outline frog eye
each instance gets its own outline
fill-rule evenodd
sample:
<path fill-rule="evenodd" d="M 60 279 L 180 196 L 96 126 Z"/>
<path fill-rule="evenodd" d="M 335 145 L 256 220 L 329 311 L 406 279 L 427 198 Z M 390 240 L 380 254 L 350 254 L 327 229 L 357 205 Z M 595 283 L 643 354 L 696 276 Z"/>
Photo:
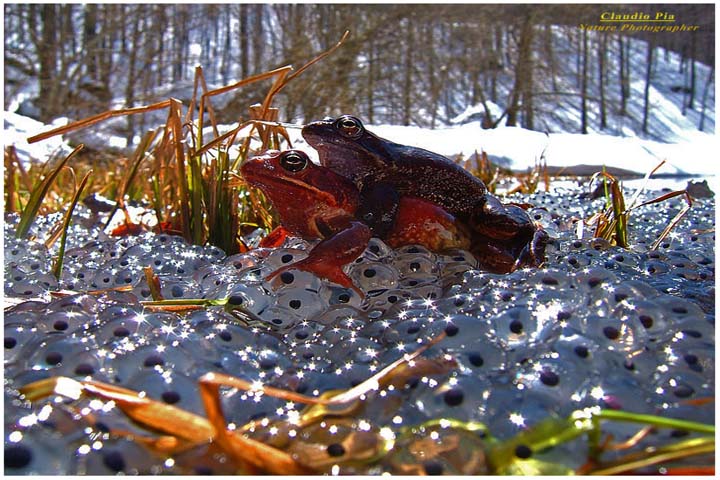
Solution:
<path fill-rule="evenodd" d="M 345 115 L 338 118 L 335 125 L 340 132 L 340 133 L 349 138 L 356 139 L 360 137 L 364 132 L 364 128 L 360 120 L 352 116 Z"/>
<path fill-rule="evenodd" d="M 308 160 L 307 156 L 299 152 L 294 151 L 290 151 L 283 154 L 280 159 L 280 165 L 286 170 L 293 173 L 298 172 L 304 169 L 308 165 Z"/>

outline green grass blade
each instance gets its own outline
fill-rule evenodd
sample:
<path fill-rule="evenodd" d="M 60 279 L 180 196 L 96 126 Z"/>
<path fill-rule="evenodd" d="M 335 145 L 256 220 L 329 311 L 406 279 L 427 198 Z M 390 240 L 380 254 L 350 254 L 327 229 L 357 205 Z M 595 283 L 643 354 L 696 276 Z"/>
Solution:
<path fill-rule="evenodd" d="M 107 222 L 104 227 L 105 230 L 111 222 L 115 214 L 121 206 L 123 200 L 136 176 L 139 169 L 139 166 L 146 157 L 149 149 L 152 143 L 156 138 L 160 130 L 149 130 L 143 137 L 138 146 L 133 153 L 133 158 L 131 167 L 125 179 L 120 191 L 116 197 L 116 206 L 109 214 Z"/>
<path fill-rule="evenodd" d="M 618 245 L 624 248 L 628 247 L 627 214 L 625 206 L 624 196 L 618 182 L 616 181 L 611 184 L 611 189 L 612 205 L 615 221 L 616 219 L 615 232 L 616 236 L 615 240 Z"/>
<path fill-rule="evenodd" d="M 715 441 L 714 437 L 704 437 L 684 441 L 671 445 L 646 452 L 642 455 L 634 454 L 629 455 L 630 458 L 621 458 L 609 464 L 604 465 L 597 469 L 588 473 L 594 475 L 615 475 L 628 472 L 658 464 L 670 462 L 676 460 L 685 459 L 693 456 L 713 453 L 715 450 Z"/>
<path fill-rule="evenodd" d="M 202 306 L 206 307 L 217 306 L 225 306 L 227 303 L 227 297 L 222 299 L 173 299 L 140 301 L 140 303 L 145 306 L 152 307 L 175 306 Z"/>
<path fill-rule="evenodd" d="M 524 431 L 511 438 L 491 447 L 488 452 L 488 460 L 495 470 L 502 472 L 514 469 L 514 464 L 522 464 L 523 460 L 518 458 L 515 453 L 517 446 L 522 445 L 530 448 L 532 452 L 539 452 L 566 442 L 593 430 L 593 425 L 590 417 L 586 415 L 582 417 L 572 415 L 566 419 L 550 418 L 541 421 Z"/>
<path fill-rule="evenodd" d="M 153 176 L 151 180 L 151 186 L 153 194 L 152 199 L 153 208 L 156 214 L 158 224 L 162 223 L 164 218 L 161 197 L 161 190 L 159 181 L 158 176 Z"/>
<path fill-rule="evenodd" d="M 72 158 L 85 146 L 81 143 L 64 159 L 34 188 L 22 214 L 16 233 L 16 238 L 21 238 L 26 236 L 37 215 L 37 213 L 49 189 L 61 170 L 67 163 Z"/>
<path fill-rule="evenodd" d="M 676 429 L 708 434 L 715 434 L 715 426 L 711 424 L 703 424 L 698 422 L 662 417 L 654 415 L 634 413 L 617 410 L 602 410 L 595 416 L 600 419 L 637 423 L 659 427 Z"/>
<path fill-rule="evenodd" d="M 88 180 L 92 173 L 92 169 L 86 173 L 86 174 L 82 180 L 71 201 L 70 206 L 64 218 L 62 226 L 62 234 L 59 246 L 58 255 L 53 267 L 53 274 L 59 282 L 60 279 L 63 265 L 63 260 L 68 230 L 74 209 L 86 185 Z"/>
<path fill-rule="evenodd" d="M 202 165 L 200 156 L 191 156 L 188 160 L 190 171 L 190 182 L 189 186 L 190 200 L 190 219 L 192 238 L 193 243 L 199 245 L 203 244 L 204 231 L 203 212 L 203 200 L 206 196 L 206 189 L 202 177 Z"/>

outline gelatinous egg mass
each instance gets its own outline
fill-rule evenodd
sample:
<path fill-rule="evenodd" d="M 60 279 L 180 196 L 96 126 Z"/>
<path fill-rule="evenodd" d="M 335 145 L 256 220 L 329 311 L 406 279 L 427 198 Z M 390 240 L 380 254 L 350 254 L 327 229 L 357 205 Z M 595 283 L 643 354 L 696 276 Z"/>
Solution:
<path fill-rule="evenodd" d="M 303 405 L 241 389 L 221 389 L 220 399 L 229 427 L 300 457 L 318 460 L 321 474 L 488 474 L 483 434 L 453 427 L 411 428 L 438 419 L 483 423 L 494 438 L 508 439 L 541 421 L 591 406 L 703 422 L 714 416 L 702 399 L 715 397 L 714 313 L 714 206 L 711 200 L 696 200 L 688 214 L 653 251 L 650 246 L 684 203 L 677 199 L 638 208 L 629 216 L 630 248 L 624 249 L 599 239 L 577 239 L 577 221 L 601 210 L 604 199 L 590 200 L 577 191 L 566 190 L 512 198 L 535 206 L 529 212 L 553 237 L 542 269 L 522 269 L 504 276 L 480 271 L 472 255 L 463 251 L 434 252 L 412 245 L 394 250 L 374 237 L 363 254 L 344 269 L 364 295 L 292 267 L 268 281 L 269 273 L 303 259 L 313 244 L 292 238 L 276 249 L 257 249 L 231 256 L 212 246 L 194 246 L 177 236 L 150 233 L 112 238 L 101 231 L 105 218 L 94 219 L 84 206 L 77 206 L 66 246 L 62 275 L 57 280 L 51 272 L 58 244 L 46 249 L 45 242 L 62 215 L 38 216 L 28 239 L 15 239 L 18 216 L 6 214 L 4 229 L 4 294 L 9 305 L 4 316 L 5 435 L 4 442 L 5 474 L 231 474 L 240 467 L 214 445 L 200 445 L 169 456 L 129 437 L 152 437 L 111 404 L 97 399 L 23 401 L 16 388 L 57 375 L 118 385 L 168 405 L 205 415 L 196 380 L 208 372 L 221 372 L 250 382 L 313 396 L 332 390 L 352 388 L 443 332 L 446 337 L 422 356 L 451 366 L 408 378 L 369 395 L 367 407 L 350 416 L 333 416 L 322 422 L 296 426 Z M 512 453 L 519 459 L 559 462 L 573 469 L 585 463 L 587 444 L 577 439 L 539 453 L 521 444 Z M 167 300 L 220 300 L 217 304 L 183 311 L 151 309 L 143 303 L 154 298 L 143 269 L 150 267 L 158 279 L 160 295 Z M 607 422 L 603 431 L 619 442 L 632 438 L 639 426 Z M 659 446 L 673 442 L 683 433 L 660 430 L 643 441 Z M 395 445 L 390 453 L 377 455 L 388 440 Z M 374 462 L 351 462 L 352 458 L 375 458 Z"/>

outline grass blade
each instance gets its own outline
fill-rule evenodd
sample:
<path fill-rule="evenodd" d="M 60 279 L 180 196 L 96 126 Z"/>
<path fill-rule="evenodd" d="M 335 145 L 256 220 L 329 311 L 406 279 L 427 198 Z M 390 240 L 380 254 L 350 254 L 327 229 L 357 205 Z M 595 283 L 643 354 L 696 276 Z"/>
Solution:
<path fill-rule="evenodd" d="M 78 153 L 85 145 L 80 144 L 47 175 L 33 190 L 26 206 L 22 214 L 16 233 L 16 237 L 19 238 L 26 236 L 30 228 L 36 217 L 40 207 L 50 187 L 66 163 Z"/>
<path fill-rule="evenodd" d="M 667 418 L 655 415 L 644 414 L 614 410 L 604 409 L 595 415 L 598 419 L 619 421 L 652 425 L 661 428 L 671 428 L 680 430 L 684 430 L 713 435 L 715 432 L 715 426 L 711 424 L 705 424 L 697 422 L 671 418 Z"/>
<path fill-rule="evenodd" d="M 187 179 L 188 175 L 185 163 L 185 154 L 182 141 L 181 102 L 175 99 L 171 99 L 171 105 L 168 116 L 167 126 L 172 135 L 172 144 L 175 156 L 177 180 L 179 188 L 179 196 L 182 231 L 185 239 L 189 241 L 193 238 L 191 225 L 190 208 L 192 201 L 188 188 Z M 201 222 L 203 218 L 195 218 L 194 221 Z"/>
<path fill-rule="evenodd" d="M 116 206 L 110 213 L 104 228 L 108 227 L 118 209 L 124 208 L 124 199 L 131 185 L 135 178 L 142 160 L 145 159 L 148 150 L 160 131 L 158 130 L 150 130 L 145 134 L 140 143 L 134 152 L 129 173 L 125 176 L 123 184 L 116 197 Z"/>
<path fill-rule="evenodd" d="M 164 299 L 161 292 L 161 287 L 159 279 L 154 273 L 152 267 L 146 265 L 143 269 L 146 281 L 150 290 L 153 301 L 163 301 Z"/>
<path fill-rule="evenodd" d="M 85 128 L 89 126 L 117 116 L 122 116 L 143 113 L 169 107 L 171 100 L 167 100 L 147 106 L 135 107 L 108 111 L 69 124 L 28 138 L 27 141 L 31 144 L 49 138 L 75 130 Z"/>
<path fill-rule="evenodd" d="M 689 440 L 665 447 L 658 448 L 650 451 L 631 454 L 621 458 L 609 464 L 604 465 L 599 468 L 588 473 L 594 475 L 615 475 L 666 462 L 687 458 L 698 455 L 713 453 L 715 450 L 715 441 L 713 437 L 704 437 Z"/>
<path fill-rule="evenodd" d="M 92 173 L 92 169 L 85 174 L 85 175 L 75 193 L 73 197 L 69 208 L 64 218 L 62 226 L 62 234 L 56 261 L 53 267 L 53 274 L 59 282 L 60 279 L 63 265 L 63 260 L 68 230 L 74 209 Z"/>
<path fill-rule="evenodd" d="M 615 238 L 616 244 L 624 248 L 628 247 L 627 214 L 625 207 L 624 196 L 617 180 L 611 183 L 611 191 L 612 207 L 615 220 L 616 218 L 615 229 Z"/>

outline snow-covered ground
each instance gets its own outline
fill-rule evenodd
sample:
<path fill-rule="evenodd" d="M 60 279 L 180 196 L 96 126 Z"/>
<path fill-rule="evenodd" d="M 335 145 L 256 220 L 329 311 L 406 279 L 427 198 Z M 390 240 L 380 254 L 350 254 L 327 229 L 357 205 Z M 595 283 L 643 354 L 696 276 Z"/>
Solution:
<path fill-rule="evenodd" d="M 27 139 L 29 137 L 56 127 L 61 125 L 55 125 L 49 126 L 31 118 L 27 117 L 11 112 L 5 111 L 3 115 L 4 126 L 2 139 L 4 146 L 14 145 L 19 159 L 26 165 L 32 161 L 36 161 L 45 162 L 54 155 L 66 155 L 73 150 L 63 141 L 62 137 L 53 137 L 44 141 L 31 144 L 28 144 Z"/>
<path fill-rule="evenodd" d="M 503 127 L 487 130 L 481 128 L 478 121 L 461 125 L 431 129 L 390 125 L 367 125 L 368 129 L 379 136 L 398 143 L 417 146 L 451 157 L 461 154 L 466 158 L 476 152 L 485 151 L 490 159 L 514 170 L 530 169 L 543 155 L 549 167 L 569 167 L 577 165 L 589 165 L 621 168 L 644 174 L 657 166 L 662 160 L 666 160 L 665 165 L 658 170 L 658 174 L 707 177 L 714 191 L 719 189 L 717 154 L 720 150 L 716 135 L 695 131 L 685 133 L 689 140 L 676 143 L 665 143 L 633 137 L 620 137 L 595 133 L 588 134 L 558 133 L 547 134 L 516 127 Z M 70 148 L 56 137 L 31 145 L 27 144 L 26 138 L 51 128 L 31 119 L 5 111 L 5 142 L 16 146 L 20 158 L 24 161 L 43 161 L 48 155 L 61 149 L 67 153 Z M 315 158 L 314 152 L 302 140 L 299 130 L 290 128 L 289 132 L 294 145 L 307 150 Z"/>
<path fill-rule="evenodd" d="M 431 130 L 414 127 L 384 125 L 367 127 L 378 135 L 402 144 L 409 144 L 428 149 L 450 157 L 460 154 L 466 157 L 477 151 L 485 150 L 490 158 L 498 160 L 515 170 L 522 170 L 532 166 L 544 155 L 548 165 L 560 167 L 584 164 L 612 166 L 643 173 L 653 169 L 661 160 L 666 159 L 668 163 L 657 173 L 714 175 L 718 168 L 712 154 L 716 141 L 716 136 L 698 132 L 693 141 L 670 144 L 630 137 L 619 137 L 595 133 L 586 135 L 570 133 L 554 133 L 546 134 L 517 127 L 501 127 L 483 131 L 478 121 L 455 127 L 448 127 Z"/>

